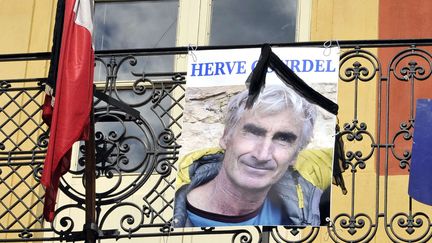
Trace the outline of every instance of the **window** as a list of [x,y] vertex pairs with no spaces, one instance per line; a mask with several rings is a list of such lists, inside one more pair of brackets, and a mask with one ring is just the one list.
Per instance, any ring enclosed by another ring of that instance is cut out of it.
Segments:
[[96,4],[94,24],[95,28],[94,37],[94,42],[96,50],[124,49],[143,48],[170,47],[175,46],[175,37],[177,21],[178,1],[133,1],[129,2],[125,1],[118,3],[102,3]]
[[250,0],[246,1],[230,0],[212,0],[212,11],[210,41],[210,45],[227,45],[272,43],[291,42],[295,42],[297,11],[297,0]]
[[[132,49],[146,48],[169,47],[175,46],[176,32],[177,26],[178,0],[166,1],[134,1],[106,2],[98,3],[95,8],[94,33],[93,40],[96,51],[101,50]],[[173,56],[147,56],[138,58],[137,67],[132,71],[140,73],[145,72],[165,72],[173,70],[174,62]],[[128,73],[123,65],[120,70],[119,74],[121,79],[126,79],[130,78],[130,69]],[[96,67],[95,74],[95,80],[104,80],[104,76],[100,76],[100,67]]]

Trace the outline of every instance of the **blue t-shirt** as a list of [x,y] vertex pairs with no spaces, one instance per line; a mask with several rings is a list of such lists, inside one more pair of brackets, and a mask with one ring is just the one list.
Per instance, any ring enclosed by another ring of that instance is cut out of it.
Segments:
[[281,209],[272,203],[270,200],[266,199],[263,204],[261,208],[257,211],[247,215],[237,216],[228,216],[216,214],[211,213],[203,211],[194,207],[187,202],[187,214],[193,226],[198,227],[226,226],[234,226],[257,225],[263,225],[267,226],[276,225],[282,225]]

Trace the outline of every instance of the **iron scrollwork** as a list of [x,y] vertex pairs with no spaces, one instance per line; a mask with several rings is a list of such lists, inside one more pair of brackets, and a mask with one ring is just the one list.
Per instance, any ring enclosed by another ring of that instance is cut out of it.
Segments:
[[[99,55],[96,60],[103,75],[102,81],[97,87],[107,95],[141,112],[141,117],[135,117],[101,100],[95,99],[97,183],[109,185],[109,187],[98,186],[96,211],[98,226],[101,230],[101,239],[123,239],[153,237],[178,237],[189,235],[198,237],[215,236],[225,236],[227,241],[244,243],[255,242],[312,242],[320,239],[338,242],[367,242],[373,240],[380,228],[390,240],[396,242],[428,242],[432,237],[430,213],[417,210],[415,201],[407,195],[396,203],[388,194],[401,190],[390,183],[391,178],[388,167],[394,162],[403,173],[408,173],[413,152],[406,145],[412,143],[415,124],[415,94],[417,86],[429,81],[432,71],[432,57],[427,50],[409,44],[396,52],[388,63],[384,63],[370,50],[356,46],[347,47],[340,58],[339,83],[352,89],[349,98],[353,102],[341,105],[351,106],[346,110],[352,114],[344,114],[343,127],[339,135],[343,139],[346,151],[343,159],[344,177],[351,178],[344,211],[332,214],[327,227],[250,227],[223,229],[215,228],[192,229],[188,232],[171,228],[175,174],[180,145],[177,141],[181,135],[181,123],[186,79],[184,73],[148,73],[136,71],[140,68],[140,57],[128,54],[121,56]],[[81,149],[77,166],[71,168],[70,175],[74,181],[62,178],[60,189],[69,201],[56,210],[56,224],[45,227],[39,209],[43,203],[43,195],[38,197],[34,204],[23,206],[25,213],[34,216],[29,226],[21,222],[21,214],[16,214],[15,207],[23,203],[25,197],[43,190],[39,184],[43,165],[43,159],[49,140],[47,127],[35,117],[41,114],[43,82],[36,80],[1,80],[0,85],[0,96],[6,99],[0,106],[0,114],[4,120],[0,121],[0,172],[1,184],[9,191],[2,194],[2,200],[7,197],[20,199],[8,209],[0,213],[0,217],[12,216],[14,223],[0,226],[0,233],[8,234],[11,241],[76,240],[82,239],[82,225],[76,216],[85,214],[83,171],[86,162]],[[365,120],[359,97],[366,95],[362,89],[365,85],[378,88],[378,118],[377,127]],[[404,83],[404,89],[399,91],[407,97],[406,105],[408,113],[402,120],[392,121],[388,112],[392,109],[390,99],[390,88],[397,83]],[[370,211],[365,212],[358,205],[359,198],[364,197],[359,191],[365,187],[371,192]],[[375,180],[365,185],[359,182],[365,171],[375,166]],[[29,124],[36,126],[21,137],[16,134],[26,132],[20,128]],[[11,112],[10,107],[15,106],[18,99],[25,100],[17,111]],[[9,179],[14,175],[22,181],[12,186]],[[15,189],[22,186],[27,190],[21,195],[16,194]],[[41,236],[41,232],[52,232],[55,236]],[[391,123],[396,125],[394,130],[384,127]],[[16,121],[19,114],[24,117],[21,124]],[[13,127],[6,134],[5,126]],[[120,80],[120,75],[130,78]],[[35,109],[29,104],[37,104]],[[385,67],[388,73],[382,73]],[[388,48],[384,45],[378,48]]]
[[[412,156],[411,145],[413,141],[413,132],[415,128],[415,94],[416,86],[428,80],[432,73],[432,55],[427,51],[423,49],[412,46],[409,48],[399,51],[392,60],[389,65],[389,81],[386,85],[390,86],[398,82],[403,84],[403,89],[399,91],[407,96],[407,110],[405,120],[400,121],[398,129],[392,130],[388,135],[391,139],[392,145],[390,155],[388,159],[390,162],[394,160],[398,162],[401,170],[409,171],[410,164]],[[432,237],[431,225],[430,215],[424,212],[415,212],[414,207],[414,200],[410,197],[406,199],[408,212],[397,212],[393,214],[388,213],[388,209],[391,204],[386,199],[384,216],[385,224],[385,229],[388,236],[392,241],[409,242],[428,242]],[[390,185],[386,184],[385,191],[390,191]]]

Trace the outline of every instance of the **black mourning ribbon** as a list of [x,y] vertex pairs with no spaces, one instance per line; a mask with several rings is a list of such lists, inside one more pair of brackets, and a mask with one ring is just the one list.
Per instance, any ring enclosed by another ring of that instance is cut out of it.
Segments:
[[113,106],[132,116],[132,117],[136,119],[140,118],[140,112],[123,102],[115,99],[99,90],[96,89],[96,87],[94,87],[94,97],[95,97],[107,103],[108,104]]
[[336,124],[335,130],[336,132],[334,148],[333,163],[333,184],[340,187],[342,191],[343,194],[346,195],[348,191],[347,191],[342,173],[345,171],[345,158],[344,153],[345,155],[344,143],[342,137],[342,133],[340,133],[340,128],[338,124]]
[[[251,108],[258,97],[262,89],[264,88],[267,71],[269,67],[273,70],[286,86],[290,87],[300,95],[310,102],[319,106],[325,110],[335,115],[338,115],[338,105],[321,94],[309,86],[288,67],[280,59],[277,55],[272,52],[271,48],[268,44],[264,44],[262,47],[260,56],[256,66],[247,79],[245,83],[249,85],[249,94],[246,103],[246,108]],[[343,165],[344,151],[343,141],[340,135],[338,125],[336,128],[336,134],[333,163],[333,184],[340,186],[345,195],[347,192],[342,174],[344,171]]]
[[61,43],[63,30],[64,15],[65,7],[65,0],[59,0],[57,3],[56,14],[54,28],[52,44],[50,61],[50,65],[47,78],[46,83],[52,90],[52,96],[55,96],[57,76],[58,72],[58,66],[60,58]]
[[271,48],[268,44],[264,44],[262,47],[260,56],[256,66],[251,73],[246,81],[249,85],[249,96],[246,104],[246,108],[251,108],[258,97],[260,92],[264,88],[267,69],[270,67],[284,83],[286,85],[294,90],[308,101],[321,107],[332,114],[337,115],[339,106],[309,86],[287,66],[282,61],[276,54],[272,52]]

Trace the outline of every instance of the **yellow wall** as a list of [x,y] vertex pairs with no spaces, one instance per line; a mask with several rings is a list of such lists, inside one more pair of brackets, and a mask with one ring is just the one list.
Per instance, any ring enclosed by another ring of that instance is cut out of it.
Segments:
[[[390,231],[386,232],[385,226],[392,216],[399,212],[408,212],[409,198],[407,192],[408,176],[389,176],[386,183],[384,176],[377,176],[374,156],[366,162],[366,169],[358,169],[354,179],[351,172],[346,170],[344,177],[348,191],[348,195],[342,195],[340,188],[334,186],[332,193],[332,220],[336,214],[346,213],[350,216],[352,208],[354,214],[363,213],[372,217],[372,223],[377,223],[377,232],[371,242],[390,242]],[[311,27],[311,41],[323,41],[332,40],[334,45],[336,40],[355,40],[378,39],[378,31],[379,1],[373,0],[358,1],[354,0],[313,0]],[[377,80],[372,80],[366,83],[360,82],[359,93],[358,120],[368,125],[368,131],[376,138],[377,128],[376,124],[377,114]],[[353,103],[354,91],[353,84],[339,81],[338,100],[340,107],[339,121],[341,125],[352,122],[353,114]],[[364,142],[347,142],[347,150],[354,151],[358,150],[364,153],[371,150],[371,141],[366,138]],[[373,232],[369,234],[364,230],[360,229],[352,236],[336,222],[336,231],[341,234],[343,239],[359,239],[359,235],[373,235]],[[413,212],[419,211],[431,215],[431,209],[413,201]],[[411,238],[424,232],[426,226],[416,232],[411,236],[401,228],[393,225],[404,238]],[[322,231],[318,237],[323,242],[327,242],[329,236],[327,232]],[[376,212],[387,213],[387,217],[375,219]],[[385,188],[386,184],[388,191],[387,202],[385,202]],[[369,49],[373,54],[377,55],[376,49]],[[379,198],[379,207],[374,206]],[[366,220],[366,229],[371,224]],[[355,187],[352,187],[352,180],[355,180]],[[350,207],[353,199],[354,208]]]
[[[369,0],[361,1],[361,10],[359,10],[360,1],[354,0],[313,0],[311,24],[311,41],[332,41],[332,45],[337,45],[337,40],[354,40],[377,39],[378,35],[378,1],[374,0]],[[375,215],[376,206],[375,171],[374,158],[368,160],[365,170],[358,171],[355,176],[355,188],[352,187],[352,177],[350,171],[344,172],[344,178],[348,192],[347,196],[342,194],[340,188],[333,186],[332,191],[331,218],[338,214],[351,212],[351,197],[354,190],[354,208],[355,212],[362,212],[372,216]],[[374,137],[376,133],[376,79],[365,83],[361,83],[359,87],[359,103],[357,115],[359,122],[365,122],[368,126],[368,130]],[[338,103],[340,108],[338,118],[341,126],[346,123],[351,124],[354,116],[354,84],[339,81],[338,90]],[[366,138],[363,142],[347,143],[347,150],[355,151],[359,150],[366,154],[370,149],[371,140]],[[317,240],[325,242],[329,239],[329,235],[323,227]],[[341,232],[345,239],[350,239],[349,235]],[[360,229],[356,236],[364,234]],[[370,50],[372,53],[376,54],[376,50]],[[339,222],[335,222],[337,227]]]
[[[24,1],[6,0],[0,0],[0,29],[2,33],[0,36],[0,54],[14,53],[43,52],[50,51],[52,27],[53,27],[55,4],[55,0],[28,0]],[[18,62],[0,63],[0,79],[11,79],[45,77],[48,69],[48,61],[34,61],[32,62]],[[4,183],[0,184],[0,191],[6,192],[5,184],[12,185],[17,185],[20,179],[16,176],[12,176]],[[20,203],[12,209],[11,213],[17,216],[21,215],[25,210]],[[13,192],[19,196],[23,195],[29,189],[24,185],[20,185]],[[7,226],[15,219],[9,215],[0,219],[2,225]],[[10,196],[4,199],[5,204],[11,205],[17,202],[17,196]],[[19,114],[13,118],[17,124],[21,124],[25,120],[27,116],[23,114]],[[32,196],[26,196],[24,201],[27,205],[31,205],[36,202],[36,197]],[[7,133],[16,128],[11,122],[1,129]],[[31,114],[39,108],[33,104],[26,106],[26,111]],[[28,215],[19,221],[29,224],[28,223],[34,220],[34,216]],[[16,106],[8,105],[4,112],[10,114],[16,111]],[[23,134],[18,132],[12,138],[14,142],[23,140]],[[21,95],[17,101],[20,105],[28,101],[27,95]],[[10,99],[5,95],[0,95],[0,104],[5,104]],[[36,127],[32,122],[28,122],[23,129],[31,130]],[[28,168],[20,168],[19,174],[23,175],[32,171]],[[0,239],[11,238],[16,238],[17,235],[8,234],[8,235],[0,235]],[[22,150],[31,150],[30,143],[23,143]],[[5,151],[10,151],[13,145],[9,142],[5,142],[6,147]],[[30,186],[35,185],[36,181],[28,180],[27,182]],[[22,227],[18,224],[14,224],[11,229],[18,229]],[[0,122],[3,123],[6,119],[3,112],[3,117],[0,117]],[[37,210],[42,210],[42,204],[36,205]],[[36,140],[39,134],[33,134],[32,138]],[[14,96],[18,92],[8,92],[8,94]],[[9,173],[6,168],[3,167],[3,173]],[[34,82],[25,86],[35,86]],[[0,139],[3,139],[4,134],[0,134]],[[39,195],[43,195],[43,191],[40,191]],[[16,84],[11,87],[20,87]],[[39,123],[39,117],[35,117]]]

